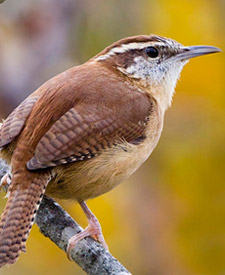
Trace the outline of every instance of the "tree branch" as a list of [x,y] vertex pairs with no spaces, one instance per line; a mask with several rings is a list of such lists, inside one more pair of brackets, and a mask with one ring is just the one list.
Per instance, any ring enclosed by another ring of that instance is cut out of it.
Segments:
[[[41,233],[45,236],[49,238],[61,249],[66,252],[69,238],[81,231],[82,229],[69,215],[66,211],[61,208],[54,200],[46,196],[44,196],[40,205],[35,221],[39,228]],[[120,275],[131,274],[116,259],[97,242],[89,237],[80,241],[77,245],[71,252],[71,258],[88,274],[102,274],[100,275],[109,274],[115,274]],[[9,166],[0,158],[0,180],[9,170]]]

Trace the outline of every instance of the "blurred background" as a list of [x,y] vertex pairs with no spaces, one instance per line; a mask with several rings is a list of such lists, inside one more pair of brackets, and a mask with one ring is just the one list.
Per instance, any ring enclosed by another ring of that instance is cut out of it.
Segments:
[[[225,274],[225,129],[225,62],[224,54],[217,54],[193,59],[185,68],[178,84],[172,106],[166,113],[164,129],[160,142],[150,158],[130,179],[109,193],[87,203],[99,219],[111,253],[119,260],[134,274],[170,275],[191,274]],[[15,1],[6,0],[0,7],[0,118],[4,118],[27,96],[49,78],[68,68],[86,61],[105,47],[118,39],[132,35],[153,33],[172,38],[186,45],[212,45],[225,49],[225,0],[181,0],[116,0],[112,1],[98,0],[45,0],[33,1],[25,0]],[[0,275],[85,274],[80,268],[68,260],[65,254],[46,238],[41,235],[36,225],[32,229],[27,245],[27,254],[23,253],[16,265],[0,270]],[[82,226],[86,226],[86,219],[78,206],[71,202],[59,202]],[[6,201],[0,193],[0,213]]]

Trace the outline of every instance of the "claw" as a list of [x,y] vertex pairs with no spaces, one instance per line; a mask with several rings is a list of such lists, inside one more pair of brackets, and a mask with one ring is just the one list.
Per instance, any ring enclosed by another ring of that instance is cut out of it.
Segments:
[[85,202],[81,202],[80,204],[86,215],[88,219],[89,223],[89,225],[81,232],[75,235],[69,239],[67,250],[67,258],[68,256],[69,260],[72,260],[71,255],[71,250],[76,246],[78,242],[86,237],[91,237],[95,239],[97,241],[102,244],[105,249],[108,250],[108,246],[106,243],[102,233],[101,226],[98,220],[88,208]]
[[0,193],[1,191],[2,189],[4,192],[8,192],[7,191],[11,183],[11,178],[9,173],[5,174],[2,178],[0,182]]

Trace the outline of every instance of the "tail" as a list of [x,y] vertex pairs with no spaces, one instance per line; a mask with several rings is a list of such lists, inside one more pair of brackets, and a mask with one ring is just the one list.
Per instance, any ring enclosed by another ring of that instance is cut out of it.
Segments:
[[[19,185],[18,181],[20,177],[13,177],[10,186],[9,191],[9,197],[5,208],[3,213],[1,217],[0,226],[0,268],[6,265],[15,263],[19,256],[21,251],[26,252],[25,244],[34,221],[35,216],[39,206],[41,199],[43,195],[48,182],[49,174],[41,174],[27,172],[26,180],[23,177],[23,183]],[[28,186],[25,189],[24,186]]]

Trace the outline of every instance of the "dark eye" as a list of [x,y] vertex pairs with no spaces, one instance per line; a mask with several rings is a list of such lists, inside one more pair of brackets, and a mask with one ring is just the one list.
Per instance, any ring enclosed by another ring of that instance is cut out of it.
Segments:
[[158,50],[154,47],[150,46],[151,47],[147,47],[145,50],[147,55],[152,58],[156,58],[159,54]]

